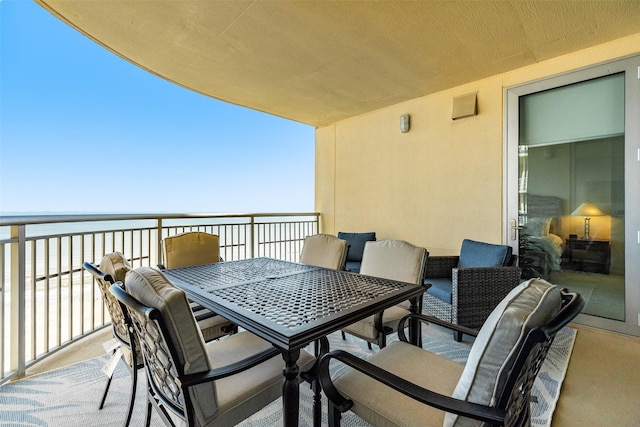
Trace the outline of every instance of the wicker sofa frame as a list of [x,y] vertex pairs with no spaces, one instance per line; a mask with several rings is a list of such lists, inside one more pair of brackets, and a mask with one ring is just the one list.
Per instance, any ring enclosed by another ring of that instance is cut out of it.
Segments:
[[[429,256],[425,274],[425,283],[429,283],[429,278],[450,278],[452,282],[452,303],[450,304],[426,292],[423,296],[423,312],[442,320],[476,330],[480,329],[491,312],[510,291],[521,282],[521,268],[517,266],[517,256],[513,255],[509,266],[497,267],[467,268],[457,268],[459,256]],[[462,338],[462,332],[454,331],[454,338],[459,342]]]

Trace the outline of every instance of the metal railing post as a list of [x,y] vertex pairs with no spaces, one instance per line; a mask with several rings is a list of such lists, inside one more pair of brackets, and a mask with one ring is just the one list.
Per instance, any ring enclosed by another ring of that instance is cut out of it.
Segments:
[[11,239],[18,239],[10,244],[10,258],[11,262],[10,277],[10,343],[11,349],[9,362],[10,364],[10,370],[15,370],[18,376],[24,375],[25,371],[25,290],[26,282],[25,275],[26,255],[25,257],[26,235],[26,225],[10,226]]
[[251,214],[250,231],[251,238],[250,247],[250,257],[253,258],[255,257],[255,250],[254,246],[258,240],[255,235],[255,216]]
[[[156,259],[155,265],[162,263],[162,233],[163,223],[162,218],[157,218],[156,223],[156,243],[155,247],[156,249],[155,259]],[[154,265],[151,260],[150,258],[150,265]]]

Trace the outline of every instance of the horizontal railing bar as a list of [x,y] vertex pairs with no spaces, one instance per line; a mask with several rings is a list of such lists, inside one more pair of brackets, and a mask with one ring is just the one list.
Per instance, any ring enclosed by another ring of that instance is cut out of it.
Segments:
[[[154,227],[137,227],[133,228],[109,229],[98,230],[94,230],[82,232],[74,232],[53,234],[43,235],[34,235],[28,236],[24,239],[27,242],[42,240],[47,239],[53,239],[63,237],[76,237],[89,236],[93,234],[115,233],[132,232],[153,230],[157,229]],[[4,241],[0,241],[0,243],[4,243]]]
[[293,217],[314,216],[318,217],[320,213],[264,213],[244,214],[240,213],[234,214],[210,214],[206,213],[186,214],[173,213],[173,214],[91,214],[65,215],[4,215],[0,216],[0,226],[8,226],[18,224],[27,225],[55,223],[89,222],[112,221],[134,220],[177,219],[211,218],[282,217]]

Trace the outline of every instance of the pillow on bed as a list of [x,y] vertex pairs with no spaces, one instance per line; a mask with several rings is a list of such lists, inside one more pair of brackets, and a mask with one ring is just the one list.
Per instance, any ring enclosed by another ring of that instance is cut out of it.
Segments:
[[523,233],[532,236],[547,236],[549,233],[550,225],[553,218],[539,218],[529,218],[526,225],[524,226]]

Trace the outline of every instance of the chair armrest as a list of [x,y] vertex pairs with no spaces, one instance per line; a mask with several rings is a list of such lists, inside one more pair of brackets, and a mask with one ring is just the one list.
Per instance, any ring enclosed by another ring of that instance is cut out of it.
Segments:
[[408,314],[401,319],[398,328],[398,338],[402,341],[409,342],[405,332],[405,323],[410,319],[417,319],[423,322],[436,324],[449,329],[476,337],[478,333],[477,330],[469,328],[456,324],[451,323],[430,315],[420,314]]
[[343,363],[375,380],[380,382],[409,397],[420,402],[447,412],[454,413],[493,424],[503,425],[506,413],[504,410],[468,402],[457,399],[428,390],[380,368],[365,360],[361,359],[342,350],[334,350],[321,357],[319,364],[319,378],[323,389],[329,400],[331,400],[339,411],[345,412],[353,406],[353,402],[341,395],[334,385],[330,376],[329,365],[330,359],[335,359]]
[[273,347],[244,359],[225,366],[207,371],[191,374],[184,374],[181,379],[183,385],[187,387],[195,386],[195,385],[220,379],[236,374],[251,368],[273,357],[281,354],[277,348]]
[[454,268],[458,265],[459,256],[429,256],[427,259],[424,278],[451,278],[452,270]]
[[[383,331],[384,326],[383,325],[383,321],[384,309],[383,311],[377,312],[374,316],[374,324],[375,328],[379,331]],[[418,296],[414,297],[417,301],[417,307],[415,307],[417,313],[422,313],[422,295],[432,286],[429,284],[423,284],[424,291]],[[388,329],[387,334],[392,332],[391,328],[387,327]],[[400,325],[404,327],[404,323]]]
[[[521,282],[521,268],[517,266],[507,266],[505,267],[465,268],[454,268],[452,271],[452,279],[453,291],[458,290],[458,298],[462,297],[478,295],[485,295],[489,292],[499,303],[507,293]],[[500,296],[496,296],[499,292]]]

